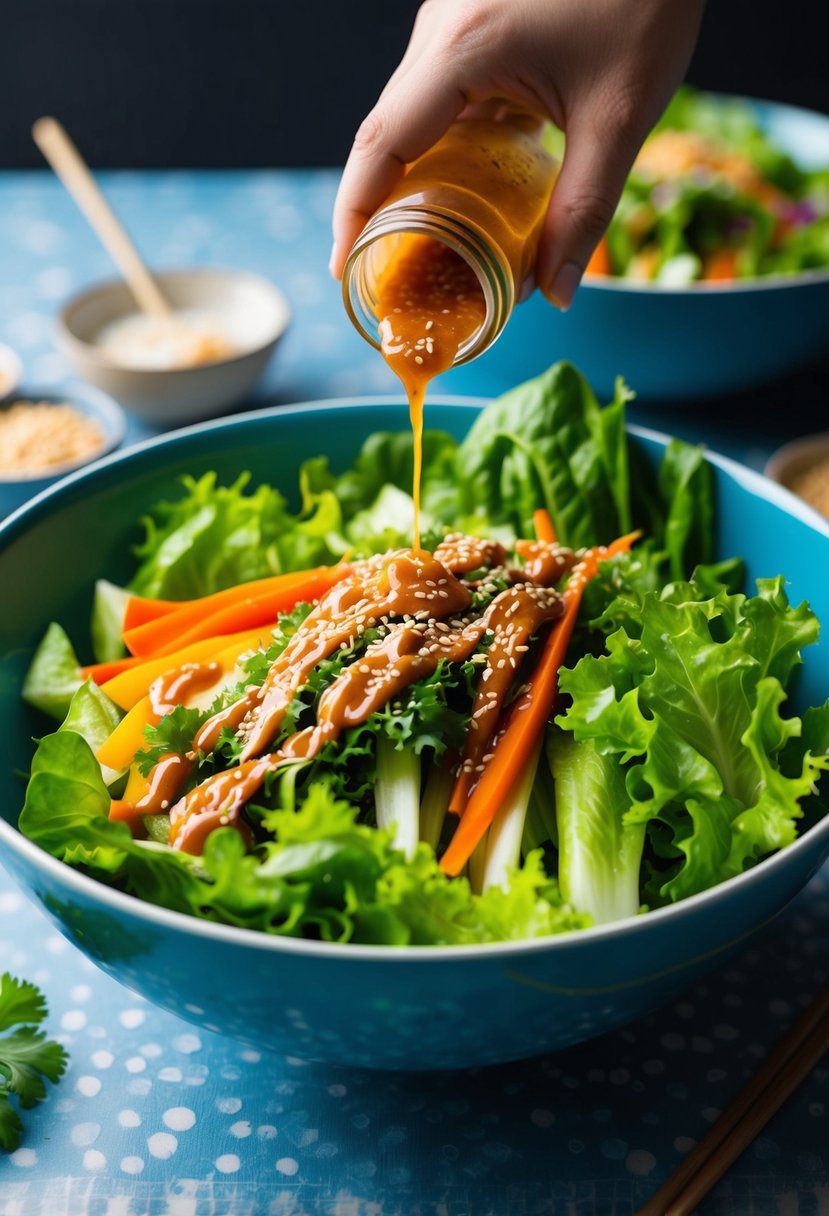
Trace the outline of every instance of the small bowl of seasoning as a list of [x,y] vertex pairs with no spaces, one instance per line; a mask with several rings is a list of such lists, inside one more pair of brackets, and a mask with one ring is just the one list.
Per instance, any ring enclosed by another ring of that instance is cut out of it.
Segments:
[[270,281],[249,272],[206,267],[157,274],[154,278],[173,311],[170,316],[156,317],[140,313],[127,285],[119,279],[103,283],[72,297],[60,312],[57,340],[76,372],[150,424],[165,427],[184,424],[219,414],[243,401],[264,370],[288,324],[291,310],[283,294]]
[[68,473],[91,463],[119,445],[125,435],[126,423],[123,412],[117,404],[104,394],[88,386],[75,386],[64,391],[37,391],[27,387],[7,396],[0,404],[0,517],[4,516]]
[[788,443],[776,451],[769,460],[765,469],[766,475],[784,486],[829,520],[829,431],[806,436]]

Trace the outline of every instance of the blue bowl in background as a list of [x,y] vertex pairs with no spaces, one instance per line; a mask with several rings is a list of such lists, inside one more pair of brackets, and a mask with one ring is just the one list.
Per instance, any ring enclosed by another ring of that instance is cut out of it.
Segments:
[[81,384],[73,384],[63,388],[50,388],[44,391],[28,386],[23,383],[0,404],[0,411],[18,401],[70,405],[79,413],[96,421],[102,433],[102,442],[91,455],[51,467],[49,472],[12,475],[0,471],[0,518],[12,511],[71,472],[88,465],[114,450],[123,440],[126,430],[126,419],[123,410],[113,399],[97,389]]
[[[452,370],[452,388],[465,393],[499,393],[544,370],[561,357],[578,365],[601,397],[611,397],[616,376],[622,374],[640,398],[653,402],[687,400],[748,389],[781,376],[825,352],[829,346],[829,266],[824,270],[726,283],[699,283],[680,289],[616,279],[586,278],[568,313],[560,313],[537,292],[516,310],[495,345],[476,361]],[[804,168],[829,167],[829,117],[791,106],[748,100],[764,130]]]
[[[542,940],[470,947],[402,949],[303,942],[200,921],[140,902],[56,861],[20,835],[16,826],[33,739],[44,723],[19,700],[20,685],[34,647],[49,621],[59,619],[78,642],[85,637],[94,580],[103,575],[121,582],[129,576],[137,518],[172,489],[179,475],[215,469],[227,481],[249,468],[255,477],[293,492],[300,460],[325,452],[339,469],[352,459],[370,430],[408,427],[403,402],[360,400],[260,411],[157,438],[70,476],[0,525],[0,581],[5,593],[0,625],[0,843],[4,863],[75,944],[118,981],[193,1023],[281,1053],[329,1062],[378,1068],[427,1069],[490,1064],[562,1048],[637,1018],[693,984],[783,908],[829,854],[829,818],[807,829],[796,843],[737,878],[682,903],[613,925]],[[822,620],[829,623],[829,524],[779,486],[724,458],[712,456],[719,504],[718,554],[743,554],[751,577],[787,573],[794,601],[807,597]],[[793,707],[824,700],[829,689],[829,646],[825,643],[808,649]],[[430,424],[462,438],[480,406],[443,398],[430,404]],[[666,437],[633,428],[632,439],[652,463],[661,459]]]

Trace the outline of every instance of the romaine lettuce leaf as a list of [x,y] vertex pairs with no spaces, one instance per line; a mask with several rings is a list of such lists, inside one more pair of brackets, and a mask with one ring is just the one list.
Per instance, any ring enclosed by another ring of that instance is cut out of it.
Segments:
[[559,362],[542,375],[502,396],[479,415],[458,451],[455,463],[462,515],[484,514],[487,519],[510,524],[517,536],[533,536],[532,513],[540,507],[548,509],[562,543],[576,547],[604,542],[630,529],[631,519],[627,443],[624,427],[624,407],[631,394],[619,379],[613,402],[601,410],[588,383],[572,365]]
[[[121,720],[124,712],[91,680],[87,680],[75,693],[71,700],[67,714],[58,731],[73,731],[84,738],[94,753],[99,749]],[[106,766],[101,766],[102,777],[107,787],[111,787],[122,774]]]
[[626,818],[632,802],[626,788],[624,772],[617,756],[600,752],[592,739],[576,742],[569,732],[552,727],[547,735],[546,756],[555,781],[555,809],[558,845],[558,881],[564,898],[573,908],[590,915],[594,923],[602,924],[637,915],[640,909],[640,867],[645,835],[645,825]]

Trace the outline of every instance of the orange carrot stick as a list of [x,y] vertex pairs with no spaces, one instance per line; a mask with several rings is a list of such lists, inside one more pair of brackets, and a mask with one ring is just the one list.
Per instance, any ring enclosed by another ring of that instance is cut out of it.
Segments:
[[202,599],[185,602],[176,610],[125,633],[124,640],[131,653],[146,658],[160,656],[200,639],[254,628],[275,621],[277,614],[288,610],[301,600],[315,600],[347,574],[350,568],[345,563],[330,567],[325,566],[238,586]]
[[[271,590],[279,590],[316,571],[312,569],[284,573],[242,583],[205,596],[180,601],[160,600],[132,595],[128,601],[124,626],[126,632],[173,612],[182,610],[187,607],[191,608],[195,619],[211,614],[247,596],[253,597]],[[331,567],[319,567],[315,569],[331,569]]]
[[138,596],[131,596],[127,602],[122,629],[124,633],[138,627],[178,609],[183,606],[184,601],[157,600]]
[[441,868],[449,875],[458,875],[482,838],[522,772],[554,708],[558,690],[558,672],[565,658],[579,611],[584,588],[597,573],[599,562],[627,550],[641,533],[637,532],[618,539],[608,547],[589,550],[573,570],[563,597],[566,603],[564,615],[553,625],[526,691],[511,706],[489,762],[473,790],[454,835],[440,862]]
[[555,528],[551,517],[549,513],[546,509],[540,508],[533,513],[533,522],[537,540],[545,543],[554,544],[557,540]]

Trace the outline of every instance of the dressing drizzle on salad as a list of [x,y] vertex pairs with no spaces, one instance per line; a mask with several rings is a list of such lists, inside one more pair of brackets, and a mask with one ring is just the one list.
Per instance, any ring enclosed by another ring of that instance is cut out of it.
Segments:
[[[113,815],[138,829],[143,815],[170,814],[169,842],[175,848],[199,855],[209,834],[218,827],[235,827],[249,845],[253,835],[241,812],[271,774],[292,762],[310,760],[345,730],[360,725],[417,682],[434,674],[441,663],[459,664],[475,658],[478,674],[461,766],[468,788],[483,770],[496,727],[531,640],[562,615],[565,603],[553,584],[574,564],[575,554],[555,544],[531,542],[526,565],[510,569],[504,547],[493,541],[452,533],[432,555],[422,550],[395,551],[355,564],[318,601],[270,667],[262,685],[253,684],[201,725],[186,752],[169,751],[152,768],[146,793],[133,805],[113,803]],[[273,749],[290,707],[315,668],[342,648],[348,648],[371,630],[369,643],[324,689],[317,704],[315,724],[293,732]],[[215,675],[211,665],[187,665],[157,680],[154,707],[171,709],[174,695],[181,702]],[[225,731],[232,731],[240,743],[239,762],[184,791],[203,757],[214,749]]]

